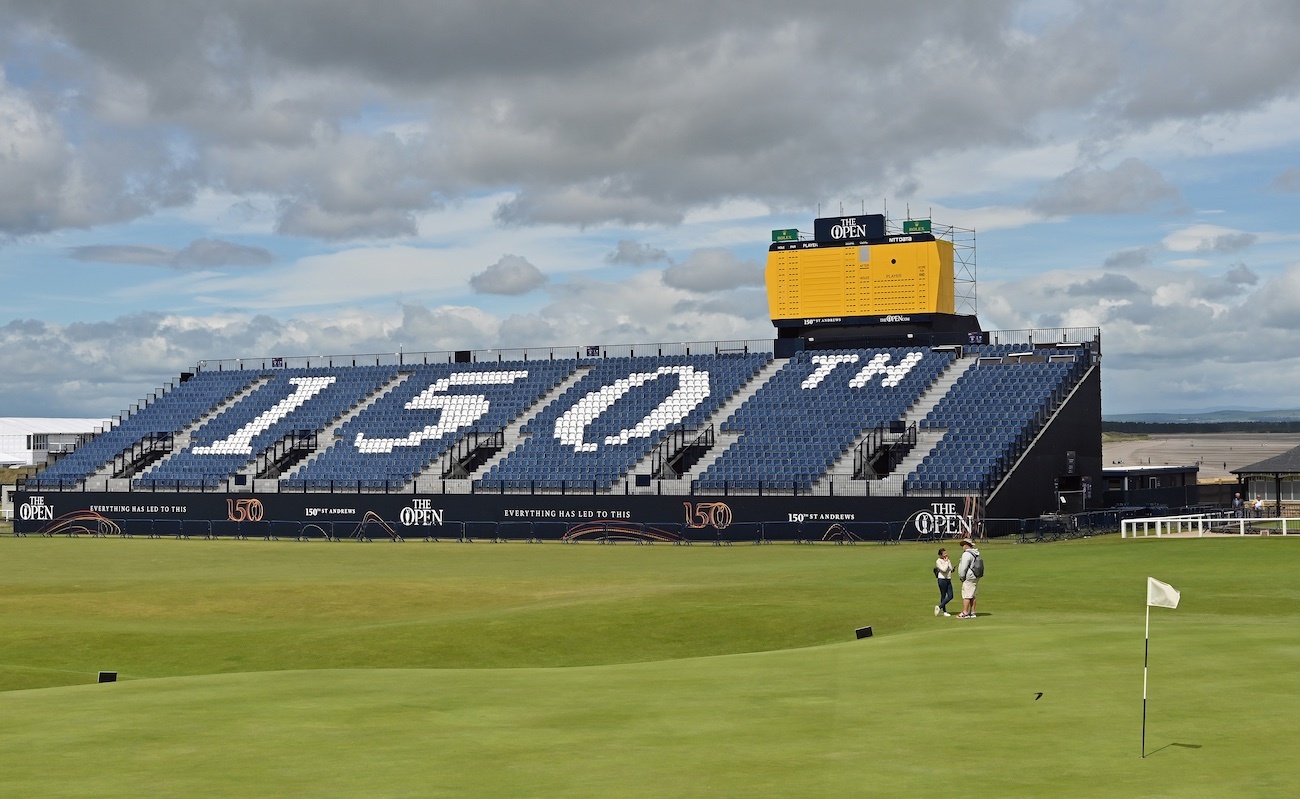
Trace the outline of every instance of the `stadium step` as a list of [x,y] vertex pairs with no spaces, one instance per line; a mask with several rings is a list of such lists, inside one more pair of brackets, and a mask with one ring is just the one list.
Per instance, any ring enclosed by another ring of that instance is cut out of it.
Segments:
[[949,391],[952,387],[970,368],[974,367],[978,359],[971,357],[963,357],[955,360],[943,374],[935,381],[927,392],[921,396],[915,405],[908,411],[907,418],[908,423],[914,421],[919,422],[927,416]]
[[[355,407],[341,416],[320,433],[318,450],[293,467],[273,482],[277,482],[282,479],[290,479],[296,476],[298,472],[318,457],[335,443],[337,434],[343,425],[410,378],[411,374],[399,374],[396,378],[386,383]],[[240,471],[251,476],[256,464],[250,464]]]
[[[467,487],[476,476],[484,474],[506,457],[526,438],[520,431],[539,414],[543,412],[550,403],[560,397],[587,375],[592,367],[583,365],[577,367],[573,374],[557,385],[533,405],[529,410],[522,414],[504,428],[504,444],[498,452],[478,467],[464,482]],[[441,460],[434,462],[415,478],[416,490],[420,492],[440,492],[444,483],[441,473]],[[447,480],[451,492],[460,493],[454,489],[459,488],[459,481]]]
[[918,431],[918,439],[917,444],[909,454],[902,460],[891,474],[878,482],[881,495],[901,495],[904,482],[908,474],[915,470],[925,456],[932,452],[946,431],[942,429],[926,429]]
[[[903,420],[908,425],[924,419],[962,375],[975,364],[976,359],[960,357],[953,360],[905,414]],[[917,444],[886,478],[873,482],[873,492],[879,491],[886,495],[902,493],[902,481],[921,459],[933,450],[942,434],[936,435],[926,430],[918,430]],[[867,430],[853,442],[849,448],[823,475],[817,482],[814,490],[827,489],[827,483],[844,484],[853,479],[853,461],[855,451],[872,431]]]
[[[719,431],[720,425],[757,392],[778,372],[788,363],[788,359],[774,359],[755,374],[755,376],[721,406],[703,423],[702,428],[712,424],[717,431],[713,447],[677,480],[663,481],[667,483],[689,486],[735,442],[741,437],[739,433]],[[636,474],[649,474],[652,455],[648,455],[632,467],[624,482],[634,482]],[[659,486],[655,486],[649,493],[653,493]],[[644,486],[638,493],[645,492]],[[628,488],[628,486],[619,486],[616,488]]]
[[273,379],[265,376],[252,381],[248,386],[202,416],[176,434],[173,439],[174,448],[172,454],[165,457],[154,463],[133,478],[126,479],[148,479],[149,474],[169,461],[172,457],[188,448],[191,442],[193,433],[209,421],[235,405]]

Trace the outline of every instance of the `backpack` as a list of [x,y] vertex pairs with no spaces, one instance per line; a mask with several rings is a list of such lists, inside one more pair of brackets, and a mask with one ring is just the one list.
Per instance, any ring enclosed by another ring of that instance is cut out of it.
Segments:
[[970,573],[974,575],[977,578],[982,578],[984,575],[984,563],[981,555],[976,554],[969,568]]

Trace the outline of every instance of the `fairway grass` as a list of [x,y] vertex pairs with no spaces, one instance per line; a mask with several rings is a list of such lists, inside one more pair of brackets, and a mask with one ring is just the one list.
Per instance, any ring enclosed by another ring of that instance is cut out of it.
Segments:
[[[624,797],[741,796],[821,797],[844,796],[1293,796],[1300,774],[1289,747],[1300,731],[1300,638],[1293,619],[1299,592],[1287,577],[1295,543],[1279,538],[1125,541],[1112,537],[1047,545],[988,544],[978,620],[933,617],[932,546],[696,547],[218,542],[99,539],[0,539],[0,662],[0,796]],[[1183,590],[1178,610],[1153,609],[1147,758],[1140,758],[1144,596],[1148,574]],[[119,670],[125,682],[90,685],[98,669]],[[875,637],[854,641],[853,628],[873,624]]]

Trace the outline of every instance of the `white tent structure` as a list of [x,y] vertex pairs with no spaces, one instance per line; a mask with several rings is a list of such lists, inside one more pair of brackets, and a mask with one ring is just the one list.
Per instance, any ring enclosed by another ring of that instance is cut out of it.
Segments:
[[0,417],[0,466],[22,466],[45,462],[49,454],[70,451],[92,434],[105,428],[110,422],[104,419],[18,417]]

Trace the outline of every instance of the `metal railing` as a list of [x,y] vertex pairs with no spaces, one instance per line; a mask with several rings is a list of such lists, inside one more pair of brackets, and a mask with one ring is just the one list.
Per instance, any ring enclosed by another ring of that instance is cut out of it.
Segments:
[[489,432],[472,429],[456,442],[443,457],[440,469],[440,477],[450,479],[461,479],[469,477],[473,466],[476,460],[481,462],[502,449],[505,445],[505,427]]
[[113,458],[111,470],[113,477],[125,476],[172,452],[174,447],[173,433],[167,432],[146,434],[146,435]]
[[276,477],[295,463],[318,449],[318,433],[314,430],[292,430],[273,443],[270,448],[258,454],[255,460],[254,474],[259,478]]
[[715,427],[711,424],[704,428],[691,430],[677,429],[670,432],[652,453],[651,466],[651,474],[660,479],[679,479],[686,470],[677,468],[673,464],[680,466],[683,457],[693,448],[707,450],[713,447],[716,441]]
[[219,493],[256,491],[263,494],[343,493],[422,494],[606,495],[718,496],[935,497],[986,496],[988,483],[972,488],[953,482],[942,481],[924,489],[910,488],[898,481],[854,479],[846,475],[831,474],[814,483],[787,480],[731,481],[706,489],[683,479],[652,479],[649,486],[637,486],[634,475],[617,480],[611,485],[603,481],[579,480],[542,481],[538,480],[477,480],[454,478],[419,478],[413,481],[387,480],[359,480],[295,479],[284,482],[273,479],[256,479],[254,488],[236,484],[233,476],[172,479],[91,478],[55,478],[19,480],[18,490],[53,492],[114,492],[175,494],[180,493]]
[[[881,424],[869,431],[865,439],[855,448],[853,473],[855,477],[866,479],[874,478],[892,473],[899,464],[917,443],[918,437],[917,423],[913,422],[899,431],[891,431],[888,425]],[[884,445],[889,445],[888,457],[883,469],[878,470],[872,465]]]
[[1046,346],[1057,343],[1066,344],[1085,344],[1100,347],[1100,327],[1060,327],[1056,328],[1041,328],[1013,330],[986,331],[987,344],[1022,344]]
[[773,339],[748,339],[636,344],[604,344],[543,347],[505,348],[456,351],[452,350],[299,356],[273,356],[209,359],[199,361],[194,371],[217,371],[242,369],[273,370],[283,368],[309,368],[383,365],[398,366],[443,363],[481,363],[515,361],[575,359],[582,360],[623,357],[686,355],[714,355],[768,353],[773,352]]
[[1203,537],[1208,534],[1215,535],[1257,535],[1266,536],[1276,533],[1283,536],[1300,533],[1300,519],[1284,517],[1257,517],[1242,515],[1229,509],[1202,513],[1123,520],[1121,528],[1121,538],[1157,537]]

